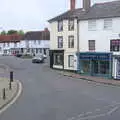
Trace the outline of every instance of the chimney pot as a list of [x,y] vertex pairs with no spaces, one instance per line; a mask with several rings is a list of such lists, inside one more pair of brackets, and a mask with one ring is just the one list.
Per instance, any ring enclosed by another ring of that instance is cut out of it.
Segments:
[[90,8],[91,4],[91,0],[83,0],[83,9],[86,11]]
[[76,1],[77,0],[70,0],[70,10],[74,10],[75,9]]

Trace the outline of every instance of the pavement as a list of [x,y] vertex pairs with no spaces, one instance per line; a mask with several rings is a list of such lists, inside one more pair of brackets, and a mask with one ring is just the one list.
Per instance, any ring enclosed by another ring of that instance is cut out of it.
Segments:
[[92,76],[85,76],[71,72],[59,71],[58,71],[60,74],[66,76],[79,79],[84,80],[90,81],[103,84],[112,85],[116,86],[120,86],[120,80],[116,80],[112,79],[104,78]]
[[96,84],[96,82],[89,81],[85,80],[81,80],[77,78],[68,77],[58,73],[54,70],[50,69],[47,63],[41,64],[32,64],[31,60],[27,60],[17,59],[14,57],[1,57],[0,60],[0,64],[5,64],[9,66],[13,71],[14,69],[14,78],[20,80],[21,83],[22,81],[23,88],[23,92],[17,101],[5,111],[1,114],[0,115],[0,120],[119,120],[120,118],[120,97],[119,92],[120,94],[120,88],[119,86],[115,86],[102,84]]
[[[7,76],[8,76],[8,69],[6,65],[0,64],[0,113],[1,113],[5,110],[3,109],[7,109],[11,103],[13,100],[14,102],[14,99],[17,95],[19,91],[19,84],[20,84],[18,80],[13,80],[15,81],[11,82],[11,90],[9,87],[9,80],[10,82],[9,78],[4,77]],[[5,89],[5,91],[3,94],[3,89]],[[3,97],[4,95],[4,99]]]

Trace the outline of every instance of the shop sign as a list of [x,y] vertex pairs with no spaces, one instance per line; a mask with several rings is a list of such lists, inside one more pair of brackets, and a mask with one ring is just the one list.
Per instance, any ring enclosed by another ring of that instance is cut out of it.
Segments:
[[80,57],[78,57],[82,60],[108,60],[106,61],[111,60],[111,56],[110,55],[112,54],[107,53],[109,54],[101,54],[103,53],[99,54],[95,53],[97,54],[93,53],[95,54],[91,53],[92,54],[88,53],[90,54],[86,53],[82,54],[84,53],[80,53]]

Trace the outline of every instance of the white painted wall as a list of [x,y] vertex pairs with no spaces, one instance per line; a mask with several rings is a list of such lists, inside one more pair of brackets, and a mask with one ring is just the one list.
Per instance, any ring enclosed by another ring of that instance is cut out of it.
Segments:
[[113,18],[113,23],[112,30],[106,30],[102,29],[104,28],[104,19],[100,19],[96,21],[97,25],[97,29],[94,31],[88,31],[88,22],[87,20],[81,21],[79,23],[79,38],[80,42],[79,43],[80,47],[80,51],[82,52],[86,52],[90,51],[88,49],[88,40],[96,40],[96,52],[109,52],[110,50],[110,40],[113,39],[120,39],[119,35],[120,33],[120,18]]
[[[68,65],[68,55],[74,55],[77,51],[77,19],[75,19],[74,22],[74,31],[69,31],[68,28],[68,20],[63,20],[63,30],[62,32],[58,32],[58,22],[56,21],[51,23],[50,26],[50,49],[53,50],[59,50],[63,49],[65,50],[64,53],[64,69],[73,70],[76,68],[69,68]],[[72,35],[74,36],[74,48],[68,48],[68,36],[69,36]],[[58,42],[57,44],[58,40],[58,36],[63,36],[63,48],[58,48]]]

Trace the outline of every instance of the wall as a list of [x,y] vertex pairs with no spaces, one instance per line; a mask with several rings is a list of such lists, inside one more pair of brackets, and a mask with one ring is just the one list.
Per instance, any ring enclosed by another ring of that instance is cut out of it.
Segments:
[[80,41],[79,43],[80,47],[80,51],[83,52],[88,52],[88,40],[96,40],[96,52],[109,52],[110,50],[110,40],[113,39],[120,39],[119,35],[120,33],[120,28],[119,24],[120,22],[120,18],[114,18],[113,21],[113,26],[112,30],[105,30],[103,29],[104,25],[104,19],[101,19],[97,20],[97,30],[95,31],[88,31],[88,22],[87,20],[83,21],[80,21],[79,24],[79,35]]

